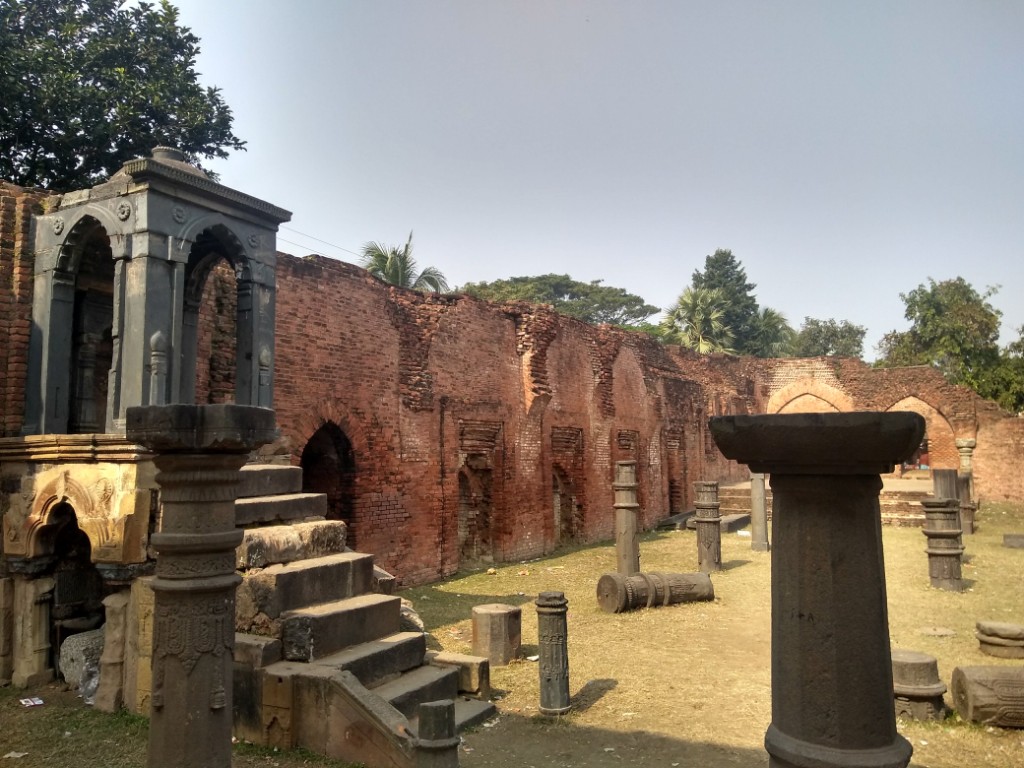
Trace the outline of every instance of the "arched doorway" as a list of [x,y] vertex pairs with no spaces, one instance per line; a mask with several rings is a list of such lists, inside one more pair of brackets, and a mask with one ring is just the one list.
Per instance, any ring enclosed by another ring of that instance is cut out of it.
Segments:
[[347,526],[347,543],[350,548],[356,549],[359,533],[353,519],[353,502],[356,467],[354,452],[351,442],[345,433],[335,423],[327,422],[310,437],[303,450],[300,460],[303,476],[303,492],[327,494],[330,519],[344,520]]

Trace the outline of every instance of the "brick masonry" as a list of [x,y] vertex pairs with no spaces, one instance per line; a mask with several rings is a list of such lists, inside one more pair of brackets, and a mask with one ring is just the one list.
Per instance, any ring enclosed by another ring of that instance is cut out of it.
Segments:
[[[542,307],[518,303],[493,304],[465,296],[428,296],[384,285],[358,267],[323,257],[278,255],[275,402],[283,449],[295,464],[317,464],[318,456],[302,455],[311,437],[328,424],[345,435],[345,510],[359,546],[407,584],[424,583],[456,571],[464,555],[460,534],[485,519],[488,530],[478,545],[485,559],[513,561],[553,550],[568,529],[556,530],[553,494],[558,488],[562,515],[572,505],[571,535],[578,541],[608,540],[613,534],[613,466],[619,460],[636,460],[643,527],[692,505],[694,480],[741,481],[747,470],[721,457],[705,427],[709,415],[822,410],[915,410],[927,418],[932,467],[958,467],[954,438],[976,438],[975,482],[982,499],[1024,498],[1024,480],[1014,466],[1024,447],[1024,423],[967,390],[949,385],[931,368],[875,369],[855,359],[774,360],[700,355],[608,326],[590,326]],[[0,427],[3,435],[18,435],[24,416],[24,386],[31,307],[31,214],[45,202],[42,193],[0,185]],[[214,272],[205,300],[221,312],[202,312],[198,392],[203,402],[230,397],[233,346],[230,342],[234,308],[229,272]]]

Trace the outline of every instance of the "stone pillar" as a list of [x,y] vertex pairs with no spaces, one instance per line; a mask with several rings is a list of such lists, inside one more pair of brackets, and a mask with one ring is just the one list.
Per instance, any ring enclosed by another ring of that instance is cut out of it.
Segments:
[[721,519],[719,513],[720,504],[718,500],[718,483],[710,481],[699,481],[695,483],[696,497],[696,516],[695,520],[697,536],[698,570],[707,573],[721,570]]
[[100,677],[95,699],[95,709],[106,712],[118,712],[124,703],[124,680],[126,649],[126,625],[128,612],[129,590],[123,590],[106,597],[103,601],[105,609],[104,642],[102,654],[100,658]]
[[617,572],[624,576],[629,576],[640,571],[640,563],[637,513],[639,506],[637,499],[636,461],[620,461],[615,464],[615,480],[613,484],[616,527],[616,552]]
[[751,472],[751,529],[752,537],[751,550],[764,552],[770,550],[767,528],[767,514],[765,480],[765,474]]
[[972,491],[972,476],[960,473],[957,478],[958,497],[960,502],[960,512],[961,526],[964,534],[973,534],[975,530],[975,517],[977,509],[977,504],[973,502]]
[[958,592],[964,589],[961,568],[961,559],[964,548],[960,542],[961,532],[959,518],[959,504],[957,499],[925,499],[921,503],[925,510],[925,525],[922,532],[927,538],[927,549],[930,582],[933,587]]
[[235,527],[235,501],[239,470],[251,450],[274,439],[274,411],[235,405],[129,407],[126,416],[127,437],[154,451],[162,506],[161,529],[149,539],[157,552],[156,574],[151,583],[155,598],[152,681],[148,768],[185,768],[189,766],[231,768],[232,694],[235,590],[240,580],[234,569],[235,550],[244,533]]
[[974,501],[973,466],[973,453],[977,443],[976,439],[970,438],[956,438],[955,445],[960,457],[960,463],[959,474],[961,478],[966,478],[967,488],[967,494],[960,496],[961,501]]
[[540,702],[539,711],[545,715],[560,715],[568,713],[571,707],[569,693],[569,672],[567,642],[567,601],[562,592],[549,591],[540,593],[537,599],[540,684]]
[[459,764],[458,747],[461,741],[456,731],[455,712],[455,702],[449,699],[419,704],[417,711],[418,730],[416,747],[417,751],[416,768],[456,768]]
[[13,670],[13,605],[14,591],[13,578],[0,578],[0,687],[10,683]]
[[50,621],[50,612],[55,581],[52,577],[27,578],[19,575],[14,577],[13,594],[13,661],[12,682],[15,687],[26,688],[46,683],[54,679],[54,669],[51,662]]
[[770,472],[773,497],[772,613],[772,721],[764,738],[771,768],[852,768],[856,766],[904,768],[911,758],[912,746],[896,732],[891,651],[889,641],[879,498],[882,473],[887,473],[916,450],[924,433],[924,419],[911,412],[843,413],[721,417],[710,419],[710,429],[724,457],[749,465],[753,472]]
[[474,606],[472,610],[472,651],[474,655],[487,658],[491,666],[506,666],[518,656],[521,646],[521,608],[513,605],[494,603]]

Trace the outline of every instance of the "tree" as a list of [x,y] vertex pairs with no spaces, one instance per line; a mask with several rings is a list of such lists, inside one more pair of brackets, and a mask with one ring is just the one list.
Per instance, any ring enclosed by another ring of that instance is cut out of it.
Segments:
[[809,317],[805,317],[803,325],[794,338],[790,354],[795,357],[805,357],[828,356],[861,358],[863,353],[863,342],[866,331],[865,327],[853,324],[845,320],[839,323],[830,318],[824,321]]
[[725,321],[726,313],[726,299],[719,289],[690,287],[685,289],[674,306],[668,310],[662,324],[667,342],[680,344],[701,354],[707,354],[715,352],[733,353],[732,345],[733,339],[732,332]]
[[884,366],[931,365],[940,369],[951,383],[965,385],[977,390],[984,371],[996,367],[1000,357],[998,342],[1001,313],[987,301],[999,289],[990,287],[980,294],[961,277],[936,283],[931,277],[927,286],[923,284],[909,293],[899,295],[906,305],[905,318],[911,321],[910,329],[902,332],[892,331],[884,336],[879,345],[880,357],[878,364]]
[[602,285],[601,279],[586,283],[575,280],[568,275],[546,274],[532,277],[517,277],[489,282],[468,283],[460,288],[460,292],[490,301],[524,301],[540,304],[550,304],[556,311],[592,324],[606,323],[626,327],[638,327],[645,319],[658,312],[660,308],[648,304],[640,297],[629,293],[621,288]]
[[723,323],[731,331],[736,352],[742,354],[756,354],[757,343],[755,339],[758,310],[758,304],[753,294],[756,285],[748,282],[745,271],[738,260],[729,249],[718,249],[713,254],[706,257],[704,271],[694,271],[692,278],[692,286],[696,289],[717,289],[723,298]]
[[245,144],[232,133],[232,115],[217,89],[201,87],[195,67],[200,41],[188,28],[178,26],[178,11],[165,0],[121,8],[122,0],[4,0],[0,5],[0,177],[23,186],[38,186],[60,191],[89,187],[104,180],[130,159],[147,155],[155,145],[175,146],[195,163],[200,158],[227,157],[229,149],[244,149]]
[[994,400],[1003,408],[1018,415],[1024,412],[1024,326],[1017,329],[1018,339],[1010,344],[1001,352],[998,362],[992,367],[981,372],[976,392],[985,397]]
[[442,272],[435,267],[429,266],[417,273],[418,266],[412,255],[412,239],[413,235],[412,230],[406,244],[400,249],[394,246],[387,246],[374,242],[368,242],[363,247],[360,265],[371,274],[389,284],[413,290],[443,293],[450,289]]
[[791,327],[782,313],[769,307],[763,307],[754,315],[750,335],[747,342],[747,349],[749,353],[761,358],[782,357],[788,353],[796,332]]

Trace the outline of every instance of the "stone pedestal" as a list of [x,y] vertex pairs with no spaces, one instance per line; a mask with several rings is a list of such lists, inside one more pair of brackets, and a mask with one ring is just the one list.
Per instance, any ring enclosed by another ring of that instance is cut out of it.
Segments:
[[488,659],[491,666],[505,666],[518,656],[521,646],[521,607],[496,603],[474,606],[472,610],[472,647],[473,655],[480,656]]
[[415,764],[417,768],[457,768],[459,764],[458,747],[461,741],[456,731],[455,712],[455,703],[450,698],[426,703],[419,704],[417,711],[418,730],[416,747],[417,753]]
[[943,696],[947,689],[945,684],[939,678],[937,659],[933,656],[920,652],[904,650],[892,650],[892,658],[895,710],[897,717],[919,720],[942,720],[946,713]]
[[912,755],[912,746],[896,732],[879,501],[881,478],[915,451],[924,433],[924,420],[914,413],[880,413],[796,414],[711,418],[710,430],[725,457],[748,465],[753,472],[770,472],[773,496],[772,611],[772,720],[764,742],[773,768],[850,768],[857,766],[904,768]]
[[162,506],[161,529],[150,538],[157,552],[156,574],[151,583],[155,601],[148,767],[153,768],[231,768],[232,656],[234,645],[235,589],[240,580],[234,569],[235,549],[242,539],[242,531],[235,528],[235,502],[239,471],[251,450],[274,439],[274,411],[255,407],[230,405],[189,406],[174,405],[129,408],[126,425],[128,438],[154,451]]
[[950,591],[963,591],[964,585],[962,580],[961,561],[963,551],[959,515],[959,502],[954,498],[922,500],[925,513],[925,526],[922,533],[927,537],[928,544],[926,550],[928,556],[929,574],[931,586]]
[[752,539],[751,550],[764,552],[769,551],[766,496],[765,473],[751,473],[751,533]]
[[1001,658],[1024,659],[1024,626],[1006,622],[990,621],[978,621],[976,625],[976,636],[979,641],[979,650],[988,655]]
[[616,463],[615,470],[614,494],[617,572],[623,576],[629,576],[640,571],[640,562],[637,512],[639,508],[637,492],[636,469],[636,461],[621,461]]
[[570,709],[568,652],[567,647],[567,601],[562,592],[541,592],[537,599],[540,690],[540,699],[539,710],[543,715],[560,715],[568,713]]
[[697,534],[698,568],[701,572],[708,573],[721,570],[721,518],[719,514],[720,504],[718,498],[718,482],[699,481],[695,483],[696,497],[695,506],[696,510],[695,525]]

